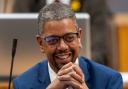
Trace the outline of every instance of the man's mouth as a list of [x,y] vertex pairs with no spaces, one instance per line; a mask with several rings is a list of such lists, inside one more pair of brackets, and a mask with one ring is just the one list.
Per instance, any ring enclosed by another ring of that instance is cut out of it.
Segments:
[[67,59],[67,58],[71,56],[71,53],[63,53],[59,54],[56,54],[55,57],[61,60]]
[[70,52],[66,53],[62,53],[58,54],[60,53],[56,54],[55,54],[54,58],[58,66],[61,67],[66,64],[72,61],[72,53]]

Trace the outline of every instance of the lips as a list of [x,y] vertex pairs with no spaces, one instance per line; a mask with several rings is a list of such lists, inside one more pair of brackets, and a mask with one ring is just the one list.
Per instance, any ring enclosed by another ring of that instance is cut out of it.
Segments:
[[61,60],[67,59],[71,54],[72,53],[63,53],[61,54],[56,54],[55,57]]
[[71,62],[72,58],[72,53],[70,52],[66,53],[59,53],[55,54],[54,59],[58,66],[59,67],[61,67],[66,64],[70,62]]

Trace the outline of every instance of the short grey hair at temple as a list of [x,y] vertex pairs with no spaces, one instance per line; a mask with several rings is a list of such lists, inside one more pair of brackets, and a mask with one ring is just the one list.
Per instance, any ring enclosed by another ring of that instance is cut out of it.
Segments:
[[42,30],[43,32],[43,27],[46,22],[55,20],[59,20],[67,18],[70,18],[75,21],[76,25],[77,28],[78,26],[76,21],[76,17],[75,14],[68,5],[56,2],[54,2],[54,3],[46,5],[47,6],[43,6],[45,7],[41,9],[39,13],[38,20],[38,34],[41,34]]

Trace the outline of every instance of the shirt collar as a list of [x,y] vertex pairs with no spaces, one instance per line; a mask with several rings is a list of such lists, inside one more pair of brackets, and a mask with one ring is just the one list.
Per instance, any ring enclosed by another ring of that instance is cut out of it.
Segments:
[[[51,67],[50,66],[48,61],[48,70],[51,82],[57,77],[57,75]],[[78,58],[77,58],[75,63],[79,65],[79,63]]]

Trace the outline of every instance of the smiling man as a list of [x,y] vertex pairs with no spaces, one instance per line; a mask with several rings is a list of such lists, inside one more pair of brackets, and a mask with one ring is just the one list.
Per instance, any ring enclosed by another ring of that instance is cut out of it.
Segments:
[[41,52],[45,54],[47,56],[47,60],[40,63],[36,65],[21,75],[16,78],[13,82],[14,89],[122,89],[122,78],[120,74],[115,71],[104,66],[91,61],[84,57],[79,56],[79,52],[81,47],[81,31],[82,31],[78,26],[76,20],[75,13],[71,10],[69,6],[66,5],[61,3],[56,2],[51,4],[50,4],[41,9],[38,17],[39,31],[38,35],[36,36]]

